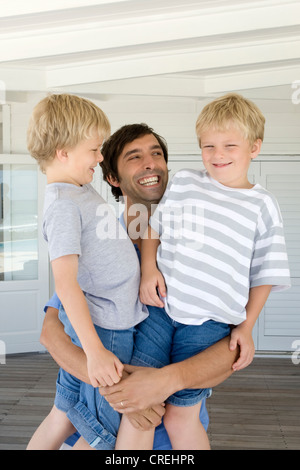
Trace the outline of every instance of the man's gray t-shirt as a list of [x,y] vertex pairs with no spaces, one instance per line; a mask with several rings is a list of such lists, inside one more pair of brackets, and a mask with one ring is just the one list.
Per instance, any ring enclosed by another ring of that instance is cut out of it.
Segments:
[[140,301],[138,296],[140,277],[140,270],[139,261],[134,247],[125,230],[121,226],[115,216],[112,209],[94,189],[91,185],[77,186],[65,183],[53,183],[46,186],[44,209],[43,234],[45,239],[48,243],[50,261],[66,255],[78,254],[78,282],[85,295],[93,323],[103,328],[121,330],[131,328],[146,318],[148,314],[147,308]]

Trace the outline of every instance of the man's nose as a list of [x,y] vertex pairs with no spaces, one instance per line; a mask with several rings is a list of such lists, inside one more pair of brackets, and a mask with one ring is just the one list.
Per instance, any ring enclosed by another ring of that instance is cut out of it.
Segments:
[[155,167],[155,163],[153,158],[152,155],[146,155],[144,158],[144,168],[147,169],[153,169]]

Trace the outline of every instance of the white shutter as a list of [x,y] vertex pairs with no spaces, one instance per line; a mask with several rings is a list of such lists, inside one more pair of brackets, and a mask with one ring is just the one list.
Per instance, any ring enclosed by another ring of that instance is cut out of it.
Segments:
[[290,268],[292,280],[292,287],[286,291],[271,294],[259,319],[258,325],[259,335],[257,349],[262,350],[285,351],[291,351],[293,348],[293,343],[300,335],[300,162],[289,161],[287,156],[285,162],[261,162],[261,184],[272,193],[276,196],[282,213]]

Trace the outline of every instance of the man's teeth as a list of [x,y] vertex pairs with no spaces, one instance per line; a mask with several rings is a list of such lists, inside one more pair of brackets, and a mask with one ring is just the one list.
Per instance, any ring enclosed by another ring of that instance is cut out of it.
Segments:
[[158,177],[148,177],[150,178],[146,178],[140,181],[140,184],[146,186],[150,186],[158,183]]

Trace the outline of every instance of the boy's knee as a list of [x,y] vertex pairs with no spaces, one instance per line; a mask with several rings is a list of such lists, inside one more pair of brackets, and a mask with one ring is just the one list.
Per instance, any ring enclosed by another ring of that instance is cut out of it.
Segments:
[[64,412],[60,410],[54,405],[50,412],[48,416],[48,420],[51,425],[51,426],[55,427],[62,428],[65,430],[69,430],[71,434],[71,432],[75,432],[76,430],[75,428],[68,418],[65,412]]
[[163,419],[164,423],[164,426],[169,434],[172,430],[180,428],[181,424],[185,424],[183,423],[186,422],[186,418],[184,415],[182,407],[168,406],[167,407],[166,412]]

